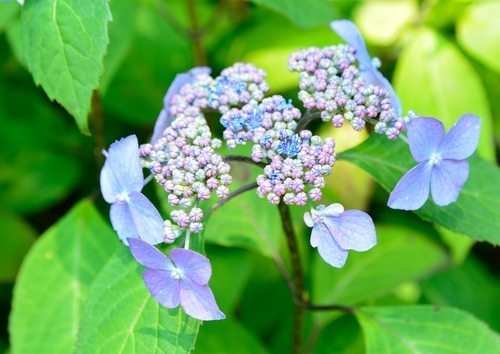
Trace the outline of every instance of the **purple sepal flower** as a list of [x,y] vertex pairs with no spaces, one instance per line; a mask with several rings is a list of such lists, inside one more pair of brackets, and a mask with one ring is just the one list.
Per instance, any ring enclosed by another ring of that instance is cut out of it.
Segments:
[[340,268],[344,266],[348,255],[348,250],[366,251],[376,245],[376,234],[374,225],[370,216],[364,212],[356,210],[351,210],[345,211],[341,204],[335,203],[326,207],[322,205],[315,209],[311,209],[311,213],[307,212],[304,215],[304,220],[307,226],[312,227],[310,243],[312,247],[317,247],[320,255],[326,262],[334,267]]
[[401,114],[402,109],[398,98],[391,84],[378,70],[378,65],[375,65],[367,50],[365,42],[361,34],[355,24],[349,20],[339,20],[330,22],[330,27],[345,41],[356,50],[356,55],[358,59],[360,72],[367,83],[378,86],[386,90],[390,97],[392,107],[394,108],[397,114]]
[[408,140],[411,153],[418,164],[403,176],[390,195],[388,202],[388,206],[394,209],[415,210],[423,206],[428,198],[430,193],[436,205],[445,206],[456,201],[468,177],[469,171],[469,165],[466,159],[473,154],[478,145],[480,130],[480,119],[472,114],[464,114],[446,134],[442,123],[434,118],[426,118],[420,117],[412,119],[408,127]]
[[168,308],[175,308],[180,305],[189,316],[203,321],[224,319],[225,315],[221,312],[216,303],[213,293],[208,286],[208,282],[211,276],[211,265],[207,258],[196,252],[181,248],[176,248],[170,251],[170,259],[154,247],[139,239],[128,239],[131,252],[136,261],[147,268],[143,273],[144,282],[152,295],[159,303]]
[[153,144],[162,137],[163,132],[171,123],[174,118],[169,112],[169,108],[171,104],[171,101],[175,95],[179,93],[182,88],[185,84],[191,83],[195,80],[198,75],[206,74],[210,74],[211,69],[207,67],[195,67],[188,72],[184,73],[177,74],[172,83],[168,89],[166,94],[164,98],[164,106],[159,115],[155,124],[153,134],[151,139],[151,143]]
[[134,134],[113,143],[106,154],[106,160],[100,175],[101,192],[106,202],[111,203],[110,214],[111,222],[120,239],[127,245],[127,238],[140,238],[151,244],[157,244],[164,241],[163,234],[163,219],[152,203],[140,192],[143,187],[144,180],[139,155],[138,139]]

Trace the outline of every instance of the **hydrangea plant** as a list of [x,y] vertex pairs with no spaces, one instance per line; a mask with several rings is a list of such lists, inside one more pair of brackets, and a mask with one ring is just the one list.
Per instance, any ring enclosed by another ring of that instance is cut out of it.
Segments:
[[[22,100],[0,102],[0,118],[16,116],[3,125],[1,140],[7,143],[0,160],[0,180],[5,187],[0,214],[7,242],[1,257],[0,282],[9,268],[19,227],[11,227],[2,208],[13,208],[48,228],[27,254],[15,284],[9,325],[11,353],[233,353],[426,352],[500,352],[498,310],[500,289],[495,279],[475,257],[482,244],[469,253],[473,240],[499,244],[500,172],[492,163],[492,118],[474,72],[463,58],[472,54],[475,64],[499,68],[494,60],[495,42],[483,33],[495,33],[497,18],[483,21],[492,11],[489,3],[465,3],[453,15],[439,16],[443,2],[420,4],[419,21],[407,20],[408,27],[391,30],[402,35],[397,40],[379,37],[394,21],[377,31],[367,14],[382,3],[295,2],[290,9],[273,1],[186,2],[189,21],[177,21],[180,2],[7,0],[0,4],[0,28],[13,52],[1,48],[2,87],[8,87],[6,98],[22,92]],[[45,134],[37,117],[67,118],[59,105],[76,119],[75,134],[64,124],[49,124]],[[31,215],[45,201],[59,199],[64,189],[68,197],[55,208]],[[53,101],[41,100],[23,65]],[[329,21],[353,10],[362,32],[349,20]],[[50,228],[47,219],[63,209],[67,215]],[[472,42],[468,36],[484,22],[490,25]],[[28,95],[9,84],[27,81],[31,90]],[[311,37],[293,36],[301,28],[314,27]],[[449,37],[471,44],[457,52]],[[85,199],[66,213],[66,208],[80,192]],[[373,45],[384,45],[380,60],[371,56]],[[349,171],[352,162],[370,175]],[[449,33],[451,17],[457,19],[454,34]],[[8,345],[0,333],[0,353]],[[83,188],[67,187],[80,178]],[[274,37],[268,42],[257,28]],[[275,11],[289,17],[287,25]],[[47,165],[48,174],[35,172]],[[50,148],[38,151],[39,143]],[[194,55],[185,52],[190,44]],[[6,285],[0,295],[11,291]],[[492,113],[495,94],[491,92]]]
[[[265,82],[266,73],[252,64],[238,63],[223,70],[215,79],[207,67],[198,67],[177,76],[168,90],[150,142],[138,147],[136,136],[130,136],[114,143],[111,147],[101,174],[101,187],[105,200],[112,204],[111,219],[120,239],[130,246],[134,259],[148,268],[144,274],[144,280],[153,297],[163,305],[170,308],[180,306],[192,317],[202,320],[224,319],[207,284],[211,273],[210,261],[201,254],[202,248],[192,249],[190,238],[199,237],[204,229],[206,211],[218,201],[227,201],[250,189],[256,189],[255,198],[264,198],[271,204],[279,206],[287,241],[295,244],[295,235],[288,216],[290,207],[308,205],[311,211],[304,214],[304,223],[312,229],[310,244],[317,249],[324,261],[334,267],[343,268],[349,250],[368,251],[377,244],[374,222],[368,214],[359,210],[345,210],[341,204],[321,205],[326,179],[335,165],[336,145],[333,137],[322,138],[306,128],[316,118],[337,128],[349,123],[356,132],[371,124],[374,133],[384,135],[391,140],[401,138],[408,142],[411,153],[419,164],[404,176],[390,195],[388,205],[393,208],[411,210],[420,208],[428,197],[430,188],[436,205],[448,205],[457,199],[468,175],[467,159],[478,146],[480,121],[477,117],[465,114],[445,136],[442,123],[433,118],[422,118],[411,112],[402,116],[399,100],[388,80],[382,76],[370,58],[361,34],[351,21],[333,21],[330,27],[349,43],[321,48],[312,47],[292,53],[289,60],[289,70],[299,73],[299,98],[304,111],[280,95],[265,96],[270,86]],[[158,210],[140,193],[143,181],[140,165],[149,170],[153,179],[165,191],[165,199],[172,208],[167,219],[160,223]],[[230,161],[235,159],[257,165],[263,169],[253,184],[235,191],[230,191],[232,181]],[[223,127],[222,140],[214,136],[206,116],[206,111],[215,111],[220,115],[219,124]],[[240,145],[251,145],[250,156],[223,155],[219,152],[224,144],[229,151]],[[152,246],[161,242],[172,244],[171,261]],[[307,302],[298,292],[298,302]]]

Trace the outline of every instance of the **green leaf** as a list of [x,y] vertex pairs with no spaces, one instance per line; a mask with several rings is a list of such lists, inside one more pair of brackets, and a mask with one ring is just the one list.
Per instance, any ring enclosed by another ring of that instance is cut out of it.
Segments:
[[[424,219],[434,222],[448,229],[475,239],[487,241],[493,244],[500,244],[500,193],[500,184],[491,182],[500,180],[500,169],[475,155],[469,159],[470,165],[470,171],[469,178],[462,190],[457,201],[445,207],[439,207],[430,200],[420,209],[416,213]],[[389,191],[393,189],[397,182],[408,169],[416,164],[413,160],[405,143],[401,141],[390,141],[384,137],[374,135],[362,144],[339,155],[339,158],[345,159],[357,165],[370,173],[381,186]]]
[[208,244],[207,246],[207,256],[210,260],[212,267],[212,277],[210,281],[212,291],[214,292],[217,303],[222,311],[229,317],[236,309],[244,287],[251,273],[251,261],[250,252],[242,249],[234,248],[226,248]]
[[[405,109],[414,110],[418,115],[435,117],[440,120],[449,128],[463,114],[472,113],[480,117],[482,122],[481,135],[478,150],[485,158],[493,160],[495,155],[493,141],[492,119],[487,96],[479,76],[467,59],[453,44],[437,33],[427,28],[421,28],[412,35],[404,47],[397,64],[394,76],[394,85]],[[416,90],[426,94],[414,94]]]
[[305,1],[272,0],[251,0],[253,3],[267,7],[286,16],[299,27],[306,28],[322,25],[326,25],[331,21],[337,17],[337,13],[336,8],[332,2],[327,0]]
[[85,153],[86,140],[61,111],[54,107],[40,90],[35,88],[32,82],[26,83],[21,81],[24,85],[14,85],[8,81],[0,80],[0,92],[9,92],[9,99],[0,100],[0,139],[2,148],[0,150],[0,186],[2,193],[0,204],[9,209],[22,214],[32,213],[48,207],[68,196],[81,179],[82,171],[85,167],[85,160],[80,157]]
[[500,284],[497,278],[493,277],[485,266],[473,257],[469,257],[461,266],[436,275],[422,282],[422,288],[425,298],[434,304],[445,306],[451,306],[465,310],[485,321],[496,331],[500,331],[500,316],[498,316],[498,310],[500,307]]
[[89,201],[83,201],[76,206],[63,218],[43,235],[31,249],[22,266],[14,290],[13,308],[9,326],[13,353],[73,353],[76,338],[80,325],[81,312],[92,282],[114,251],[120,244],[115,234],[102,219]]
[[22,12],[22,22],[24,38],[24,57],[36,83],[41,85],[50,98],[60,103],[69,113],[73,115],[81,131],[85,134],[89,134],[87,116],[91,109],[91,98],[93,90],[98,87],[98,80],[102,70],[102,63],[108,41],[107,24],[111,17],[107,1],[97,0],[49,0],[45,1],[27,1]]
[[77,343],[77,353],[185,353],[190,353],[194,345],[200,322],[186,315],[180,307],[175,309],[168,309],[162,306],[151,296],[142,279],[141,274],[143,267],[136,263],[127,247],[122,245],[109,260],[93,283],[88,295],[88,299],[83,311]]
[[399,285],[410,280],[416,280],[428,276],[446,264],[448,260],[445,251],[429,240],[422,234],[411,228],[381,225],[376,225],[378,244],[369,251],[361,253],[351,251],[345,266],[341,269],[332,268],[319,257],[315,259],[312,270],[313,278],[313,298],[315,303],[320,304],[332,303],[350,305],[378,298],[391,292]]
[[12,0],[7,2],[8,3],[2,2],[0,5],[0,32],[5,28],[10,20],[21,8],[20,4],[19,4],[14,0]]
[[[191,44],[178,29],[163,18],[160,11],[148,2],[136,1],[135,24],[132,43],[129,51],[110,82],[103,97],[103,106],[105,110],[119,119],[135,126],[153,125],[163,105],[163,98],[169,86],[177,73],[188,71],[194,64],[192,58]],[[122,0],[112,0],[118,2]]]
[[214,321],[205,323],[200,331],[194,353],[204,354],[208,353],[227,354],[264,354],[269,353],[258,340],[255,335],[239,323],[230,319],[222,321]]
[[113,20],[109,24],[109,43],[103,64],[104,70],[100,80],[99,89],[101,93],[105,93],[110,83],[123,61],[131,45],[134,26],[134,22],[136,10],[136,2],[133,0],[111,0],[109,3],[111,12],[113,16]]
[[456,353],[468,354],[473,353],[500,353],[500,336],[489,328],[485,324],[466,312],[451,308],[441,308],[433,306],[396,306],[394,307],[369,307],[360,309],[356,314],[364,333],[367,354],[374,353],[382,353],[389,354],[393,353],[402,354],[408,353],[415,354],[420,353],[424,354],[431,353],[435,354]]
[[0,229],[0,240],[2,240],[2,246],[0,249],[0,282],[13,282],[16,276],[22,261],[36,237],[35,231],[22,219],[7,210],[0,209],[0,225],[3,225]]
[[353,354],[364,353],[364,343],[360,325],[359,324],[354,316],[349,314],[350,315],[344,315],[329,324],[322,329],[321,329],[314,345],[314,354]]
[[461,46],[472,56],[493,70],[500,73],[500,63],[498,59],[500,56],[500,41],[497,39],[500,38],[500,24],[498,20],[498,14],[500,11],[500,3],[496,2],[481,2],[472,4],[462,13],[457,22],[457,39]]
[[267,200],[258,198],[253,190],[251,190],[231,200],[219,209],[215,211],[208,221],[205,233],[207,241],[224,246],[235,247],[240,247],[255,251],[269,257],[273,257],[277,254],[282,232],[279,220],[279,213],[276,206],[269,204]]

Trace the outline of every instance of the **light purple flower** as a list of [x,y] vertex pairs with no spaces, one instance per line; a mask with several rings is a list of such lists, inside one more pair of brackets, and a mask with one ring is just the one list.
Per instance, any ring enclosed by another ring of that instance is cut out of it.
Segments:
[[401,114],[401,105],[397,96],[391,84],[378,70],[380,63],[378,60],[375,61],[369,56],[364,39],[356,26],[352,21],[346,20],[339,20],[330,22],[330,27],[343,39],[352,47],[355,48],[357,57],[359,62],[359,68],[362,75],[368,84],[376,85],[386,90],[390,97],[392,107],[393,107],[397,114]]
[[446,134],[442,123],[434,118],[424,118],[420,117],[412,119],[408,127],[408,140],[411,153],[418,164],[404,175],[389,196],[388,206],[394,209],[415,210],[423,206],[430,194],[436,205],[445,206],[456,201],[468,177],[469,171],[469,165],[466,159],[471,156],[477,147],[480,133],[480,119],[472,114],[464,114]]
[[171,101],[176,94],[178,94],[184,85],[194,82],[198,75],[206,74],[210,74],[211,69],[207,67],[196,67],[185,73],[177,74],[169,88],[164,98],[164,106],[159,115],[156,122],[151,140],[153,144],[161,138],[164,130],[169,126],[174,118],[169,112],[169,108],[171,104]]
[[163,236],[163,219],[155,207],[141,192],[144,181],[139,155],[138,139],[134,134],[113,143],[106,154],[106,160],[100,175],[101,192],[106,202],[111,203],[110,214],[111,222],[120,239],[127,245],[127,238],[140,238],[151,244],[157,244],[164,241]]
[[202,255],[193,251],[181,248],[176,248],[170,251],[170,259],[154,247],[139,239],[129,239],[130,249],[136,261],[148,268],[143,273],[144,282],[154,298],[161,304],[168,308],[175,308],[180,305],[189,316],[201,320],[215,320],[224,319],[225,315],[221,312],[216,303],[213,293],[208,286],[208,282],[211,276],[211,266],[209,260]]
[[325,261],[334,267],[340,268],[344,266],[348,255],[348,250],[366,251],[376,245],[376,234],[374,225],[370,216],[364,212],[356,210],[351,210],[345,211],[341,204],[335,203],[326,207],[322,205],[315,209],[311,209],[311,213],[307,212],[304,215],[304,220],[307,226],[312,227],[310,243],[312,247],[317,247],[320,255]]

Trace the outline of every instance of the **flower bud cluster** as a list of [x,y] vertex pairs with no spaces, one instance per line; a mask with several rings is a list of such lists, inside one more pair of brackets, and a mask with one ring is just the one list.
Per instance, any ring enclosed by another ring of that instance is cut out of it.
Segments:
[[258,154],[260,157],[253,157],[255,161],[259,162],[264,158],[265,154],[261,154],[262,150],[266,150],[270,147],[268,141],[275,135],[277,131],[285,129],[294,130],[301,115],[300,110],[293,106],[291,101],[286,101],[282,96],[274,95],[275,96],[265,98],[259,103],[253,100],[240,108],[233,108],[223,114],[220,120],[221,124],[226,128],[223,133],[223,137],[229,148],[234,148],[238,144],[242,144],[251,141],[261,147]]
[[218,77],[214,79],[208,88],[208,107],[215,109],[222,113],[226,113],[231,107],[240,106],[251,101],[261,101],[268,90],[269,86],[265,80],[266,73],[262,70],[251,64],[237,63],[225,69],[224,69]]
[[180,234],[178,229],[187,229],[194,233],[200,232],[203,228],[203,211],[198,207],[198,203],[208,199],[214,194],[219,198],[225,198],[229,193],[228,185],[233,181],[230,175],[230,165],[226,163],[220,155],[214,152],[222,145],[220,140],[212,137],[206,121],[199,107],[186,105],[185,98],[175,100],[171,109],[177,113],[170,126],[165,129],[161,138],[153,144],[142,145],[140,150],[144,165],[150,168],[156,180],[165,190],[168,194],[167,200],[170,205],[177,208],[170,213],[173,223],[167,220],[164,225],[164,234],[166,242],[172,242]]
[[313,47],[293,53],[289,59],[289,70],[299,72],[299,98],[303,103],[304,107],[309,111],[316,110],[321,112],[321,119],[326,122],[330,122],[335,127],[342,127],[346,120],[356,131],[362,130],[368,122],[375,125],[375,133],[384,134],[390,139],[396,139],[401,131],[405,129],[409,117],[400,117],[396,107],[392,105],[390,95],[385,88],[375,85],[368,85],[359,68],[359,64],[355,49],[348,45],[341,44],[324,48]]
[[268,155],[269,164],[265,166],[264,173],[257,177],[257,192],[260,197],[266,197],[271,204],[278,204],[282,199],[285,204],[305,205],[308,200],[319,201],[322,197],[321,189],[325,186],[324,176],[329,175],[335,162],[334,142],[333,138],[328,138],[323,141],[319,136],[313,136],[310,131],[304,130],[297,134],[291,130],[280,130],[272,140]]

